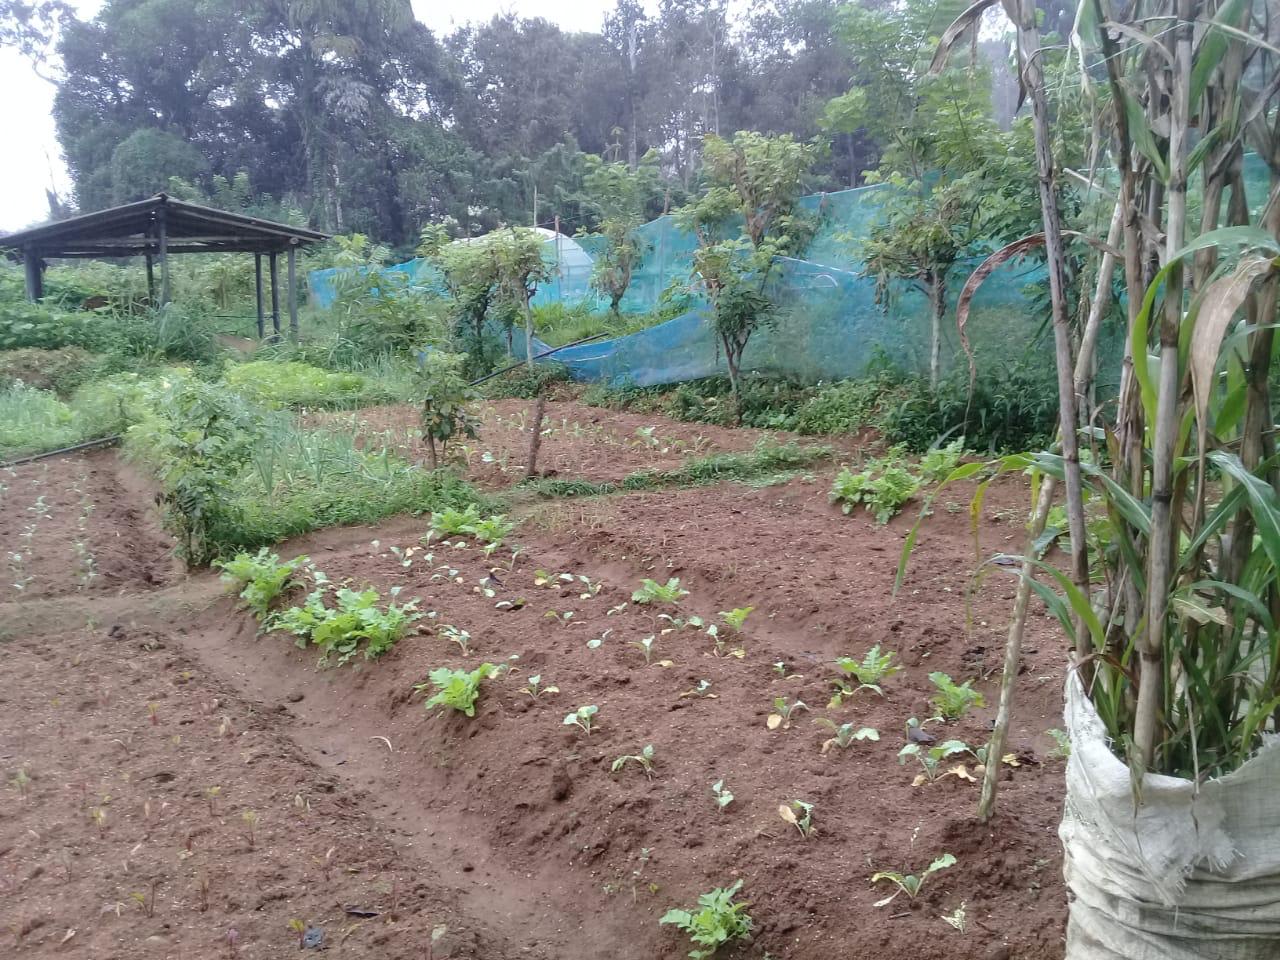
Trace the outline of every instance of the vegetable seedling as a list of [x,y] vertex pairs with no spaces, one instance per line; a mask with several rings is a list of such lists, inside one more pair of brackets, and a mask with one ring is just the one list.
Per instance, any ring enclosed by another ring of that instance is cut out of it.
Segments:
[[457,644],[463,656],[469,656],[471,639],[470,633],[451,624],[444,624],[439,629],[439,635],[448,641]]
[[724,625],[729,629],[735,632],[740,632],[747,618],[754,610],[755,606],[747,606],[745,607],[735,608],[729,611],[721,611],[719,615]]
[[584,705],[579,707],[573,712],[565,716],[562,722],[565,726],[575,725],[581,728],[588,737],[594,725],[594,718],[598,711],[598,705]]
[[644,656],[646,665],[650,664],[653,650],[653,645],[655,641],[656,637],[651,635],[636,641],[631,641],[629,645],[634,646],[641,650]]
[[[903,669],[901,665],[893,663],[896,654],[892,652],[882,652],[878,644],[871,647],[860,662],[850,657],[840,657],[834,663],[842,675],[834,681],[837,691],[833,696],[830,705],[837,708],[844,700],[864,688],[883,696],[882,681]],[[856,688],[849,681],[849,677],[857,681]]]
[[650,780],[653,776],[654,758],[655,754],[653,745],[649,744],[644,747],[639,755],[626,755],[620,756],[614,760],[611,766],[611,771],[615,773],[623,770],[628,762],[633,762],[639,765]]
[[795,712],[799,710],[808,710],[807,704],[800,700],[789,702],[786,697],[779,696],[774,699],[773,704],[776,712],[768,715],[766,725],[769,730],[774,730],[780,727],[785,730],[791,726]]
[[697,947],[688,954],[689,960],[707,960],[715,954],[719,948],[732,941],[744,938],[750,934],[754,922],[746,912],[749,902],[734,903],[734,898],[742,888],[744,882],[740,879],[727,888],[718,888],[698,897],[698,910],[693,912],[680,909],[669,910],[658,922],[662,925],[673,925],[687,934]]
[[536,700],[543,694],[559,693],[559,688],[553,685],[541,686],[542,678],[540,674],[529,676],[527,686],[520,691],[529,695]]
[[245,834],[248,844],[250,850],[255,849],[256,841],[256,832],[259,821],[259,816],[255,811],[247,810],[241,813],[241,818],[245,825]]
[[733,801],[734,797],[732,793],[725,785],[723,778],[711,784],[711,790],[714,796],[718,809],[723,810]]
[[795,826],[803,838],[807,840],[817,831],[812,821],[813,804],[795,798],[787,804],[783,804],[778,807],[778,813],[783,820]]
[[985,756],[985,747],[975,753],[964,741],[948,740],[931,747],[917,743],[909,743],[900,750],[898,756],[900,765],[906,763],[908,757],[916,757],[922,768],[922,773],[918,775],[913,782],[913,786],[918,786],[926,782],[932,783],[945,776],[956,776],[962,779],[974,780],[964,764],[959,764],[943,772],[941,768],[943,761],[950,757],[963,754],[973,755],[982,763]]
[[879,907],[887,905],[900,894],[905,893],[911,901],[916,899],[925,883],[932,874],[956,864],[956,858],[948,853],[944,853],[933,861],[919,876],[891,871],[881,871],[873,874],[870,881],[873,885],[883,880],[887,880],[894,884],[897,888],[893,894],[875,903],[874,906]]
[[665,604],[678,604],[680,600],[689,595],[689,591],[682,589],[679,578],[673,576],[664,584],[660,584],[653,580],[646,578],[642,579],[640,588],[633,592],[632,599],[634,603],[642,605]]
[[948,674],[936,671],[927,675],[938,691],[930,701],[940,717],[951,720],[960,719],[973,707],[985,707],[985,701],[981,693],[972,689],[970,680],[957,685]]
[[855,728],[854,723],[846,723],[838,725],[828,718],[823,717],[814,719],[814,723],[828,728],[833,732],[833,736],[822,743],[821,751],[825,755],[833,746],[846,750],[855,740],[869,740],[876,741],[880,739],[878,731],[874,728],[866,727]]
[[424,702],[424,709],[429,710],[436,706],[449,707],[469,717],[474,717],[476,703],[482,682],[498,673],[500,668],[494,664],[485,662],[473,671],[457,670],[446,667],[437,668],[429,673],[427,682],[415,685],[414,690],[419,693],[427,693],[428,683],[436,689],[436,693]]

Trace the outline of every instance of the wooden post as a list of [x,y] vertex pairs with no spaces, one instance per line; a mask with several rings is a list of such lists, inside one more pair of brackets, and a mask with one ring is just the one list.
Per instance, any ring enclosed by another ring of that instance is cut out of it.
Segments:
[[265,323],[264,308],[263,285],[262,256],[260,252],[255,252],[254,256],[255,266],[255,286],[256,304],[257,334],[260,340],[265,337]]
[[289,317],[289,331],[290,339],[296,342],[298,338],[298,314],[296,264],[296,243],[291,242],[287,252],[287,305]]
[[35,249],[29,247],[24,250],[24,262],[25,288],[27,299],[33,302],[37,301],[43,297],[42,266],[40,256]]
[[542,427],[545,411],[546,393],[544,388],[539,388],[536,398],[533,413],[529,452],[525,475],[526,479],[535,477],[537,473],[537,460],[541,443]]
[[154,304],[155,293],[154,263],[152,254],[148,251],[145,256],[145,260],[148,304]]
[[271,299],[271,313],[273,333],[273,341],[278,341],[280,337],[279,284],[277,251],[271,251],[268,256],[269,260],[270,291]]
[[170,278],[168,260],[168,245],[166,215],[165,207],[161,206],[157,212],[160,268],[161,272],[161,305],[167,305],[171,299]]

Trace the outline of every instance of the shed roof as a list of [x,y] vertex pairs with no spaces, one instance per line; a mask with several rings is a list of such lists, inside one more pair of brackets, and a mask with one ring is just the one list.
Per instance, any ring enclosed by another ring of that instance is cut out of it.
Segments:
[[87,258],[132,256],[160,252],[160,223],[164,224],[167,253],[224,252],[267,253],[328,240],[329,234],[178,200],[161,193],[150,198],[0,236],[0,249],[10,250],[10,254],[33,255],[42,258],[73,257]]

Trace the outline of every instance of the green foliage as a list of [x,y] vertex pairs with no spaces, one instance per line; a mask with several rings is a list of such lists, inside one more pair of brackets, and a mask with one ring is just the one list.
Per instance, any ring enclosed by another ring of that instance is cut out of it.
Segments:
[[[438,706],[448,707],[470,717],[475,716],[475,705],[479,695],[481,683],[498,673],[499,667],[487,661],[472,671],[459,670],[443,667],[432,670],[429,675],[429,683],[437,690],[423,705],[427,709]],[[427,683],[415,685],[415,692],[424,693],[429,689]]]
[[960,437],[945,446],[931,448],[921,459],[917,466],[925,484],[939,484],[955,469],[964,453],[964,438]]
[[82,427],[78,422],[71,407],[57,398],[54,393],[29,386],[20,381],[0,389],[0,459],[9,459],[25,454],[67,446],[86,438]]
[[[461,373],[465,358],[457,354],[430,351],[422,357],[419,372],[419,389],[422,403],[421,418],[423,437],[427,442],[431,466],[434,470],[447,455],[449,441],[460,438],[474,438],[476,434],[475,426],[466,410],[466,405],[475,398],[475,394]],[[440,454],[436,452],[436,443],[440,443]]]
[[96,371],[104,359],[79,347],[63,347],[50,350],[29,347],[0,351],[0,388],[10,387],[19,381],[31,387],[53,390],[64,396]]
[[649,578],[642,579],[640,588],[632,593],[632,602],[643,605],[656,604],[678,604],[680,600],[689,595],[689,591],[681,587],[679,578],[673,576],[664,584],[660,584]]
[[632,762],[640,766],[647,777],[652,778],[653,774],[655,752],[653,745],[649,744],[644,747],[639,755],[625,755],[617,757],[611,764],[611,771],[616,773],[622,771],[628,762]]
[[578,726],[585,734],[589,736],[594,726],[594,718],[598,712],[598,705],[584,705],[579,707],[574,711],[563,718],[562,724],[566,726]]
[[891,373],[883,373],[864,379],[840,381],[821,388],[795,412],[793,423],[795,430],[802,434],[814,435],[855,432],[862,428],[877,425],[879,413],[885,402],[885,395],[901,384],[901,377]]
[[946,719],[960,719],[972,708],[985,706],[985,701],[981,693],[972,689],[972,681],[968,680],[957,685],[948,674],[937,671],[929,673],[929,679],[938,691],[930,701],[939,715]]
[[[894,662],[896,655],[893,651],[882,652],[880,645],[876,644],[871,647],[860,661],[849,657],[840,657],[834,662],[842,676],[835,681],[837,691],[831,702],[832,706],[838,706],[843,702],[843,698],[851,696],[861,689],[868,689],[883,696],[882,681],[902,670],[902,665]],[[858,687],[852,687],[847,680],[851,677],[857,681]]]
[[912,901],[918,896],[926,881],[934,874],[955,864],[957,859],[949,853],[944,853],[933,861],[923,872],[918,875],[900,873],[895,871],[881,871],[872,875],[871,880],[872,885],[886,880],[894,884],[897,889],[890,896],[875,903],[877,907],[886,905],[903,892]]
[[298,637],[297,645],[304,648],[309,642],[321,650],[321,665],[327,665],[335,655],[339,666],[346,664],[363,648],[364,660],[376,659],[388,651],[404,634],[410,624],[420,618],[415,600],[398,607],[393,600],[400,590],[393,588],[391,601],[379,609],[380,594],[375,590],[354,591],[346,587],[335,590],[336,606],[330,606],[325,599],[326,582],[322,582],[308,597],[303,606],[287,608],[269,620],[269,628],[286,630]]
[[746,911],[750,903],[734,901],[744,882],[740,879],[727,888],[718,888],[699,896],[697,911],[671,909],[658,921],[662,925],[673,925],[687,934],[697,947],[688,954],[690,960],[706,960],[714,955],[721,946],[746,937],[751,933],[753,921]]
[[656,156],[648,155],[644,162],[634,167],[621,162],[607,163],[593,156],[587,159],[588,168],[582,184],[588,203],[599,216],[598,232],[605,239],[605,246],[596,258],[591,280],[592,287],[610,301],[609,312],[616,318],[619,314],[619,306],[630,285],[634,269],[648,251],[648,244],[636,234],[636,230],[646,219],[646,201],[661,192],[661,176]]
[[431,536],[441,538],[461,535],[470,536],[487,545],[486,552],[491,553],[505,541],[515,527],[514,523],[501,514],[482,516],[477,504],[470,504],[464,509],[446,508],[431,515]]
[[[968,754],[977,756],[965,742],[957,740],[950,740],[930,746],[913,742],[904,745],[898,753],[899,765],[905,764],[909,758],[913,757],[921,764],[922,774],[917,782],[933,782],[939,779],[943,761],[954,756]],[[977,759],[982,763],[985,759],[985,753]],[[980,749],[985,752],[985,747]]]
[[1047,759],[1053,760],[1060,759],[1064,760],[1069,758],[1071,751],[1071,745],[1070,738],[1066,732],[1057,728],[1052,728],[1046,732],[1055,742],[1055,746],[1051,752],[1047,755]]
[[267,617],[272,603],[282,594],[298,582],[295,573],[308,563],[307,556],[300,556],[283,563],[278,555],[263,547],[256,554],[240,553],[229,560],[216,560],[212,566],[223,571],[221,579],[239,592],[239,596],[261,621]]
[[272,360],[259,360],[229,366],[224,374],[224,380],[231,387],[248,398],[269,407],[345,408],[399,399],[360,375],[348,372],[331,372],[300,362]]
[[842,749],[846,749],[856,741],[865,740],[879,741],[880,737],[876,729],[868,727],[856,727],[851,721],[838,725],[833,721],[825,717],[815,718],[814,723],[832,730],[833,736],[824,742],[822,746],[822,752],[826,753],[833,746]]
[[860,503],[875,516],[877,523],[884,524],[901,509],[903,505],[915,495],[922,481],[894,456],[880,460],[872,460],[863,471],[855,473],[848,467],[842,467],[834,479],[829,498],[832,502],[840,502],[842,510],[847,516]]
[[723,778],[711,784],[711,790],[714,796],[717,808],[722,811],[734,800],[734,795],[726,785]]
[[737,632],[741,631],[747,618],[754,610],[755,606],[746,606],[748,607],[735,608],[729,611],[721,611],[720,614],[721,619],[725,626],[731,630]]

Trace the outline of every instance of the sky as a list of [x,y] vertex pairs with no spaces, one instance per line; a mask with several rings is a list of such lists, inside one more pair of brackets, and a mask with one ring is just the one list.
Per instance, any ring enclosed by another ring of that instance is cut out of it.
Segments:
[[[45,190],[51,186],[64,196],[70,196],[70,181],[58,145],[51,113],[55,87],[39,77],[22,55],[11,49],[0,47],[0,89],[6,92],[0,99],[0,130],[6,131],[9,144],[0,153],[0,232],[9,232],[48,218]],[[425,0],[411,0],[416,17],[440,35],[468,22],[485,22],[497,14],[510,12],[525,18],[542,17],[570,30],[600,30],[605,12],[615,6],[611,0]],[[103,0],[71,0],[81,19],[95,15]],[[656,0],[645,5],[656,7]]]

